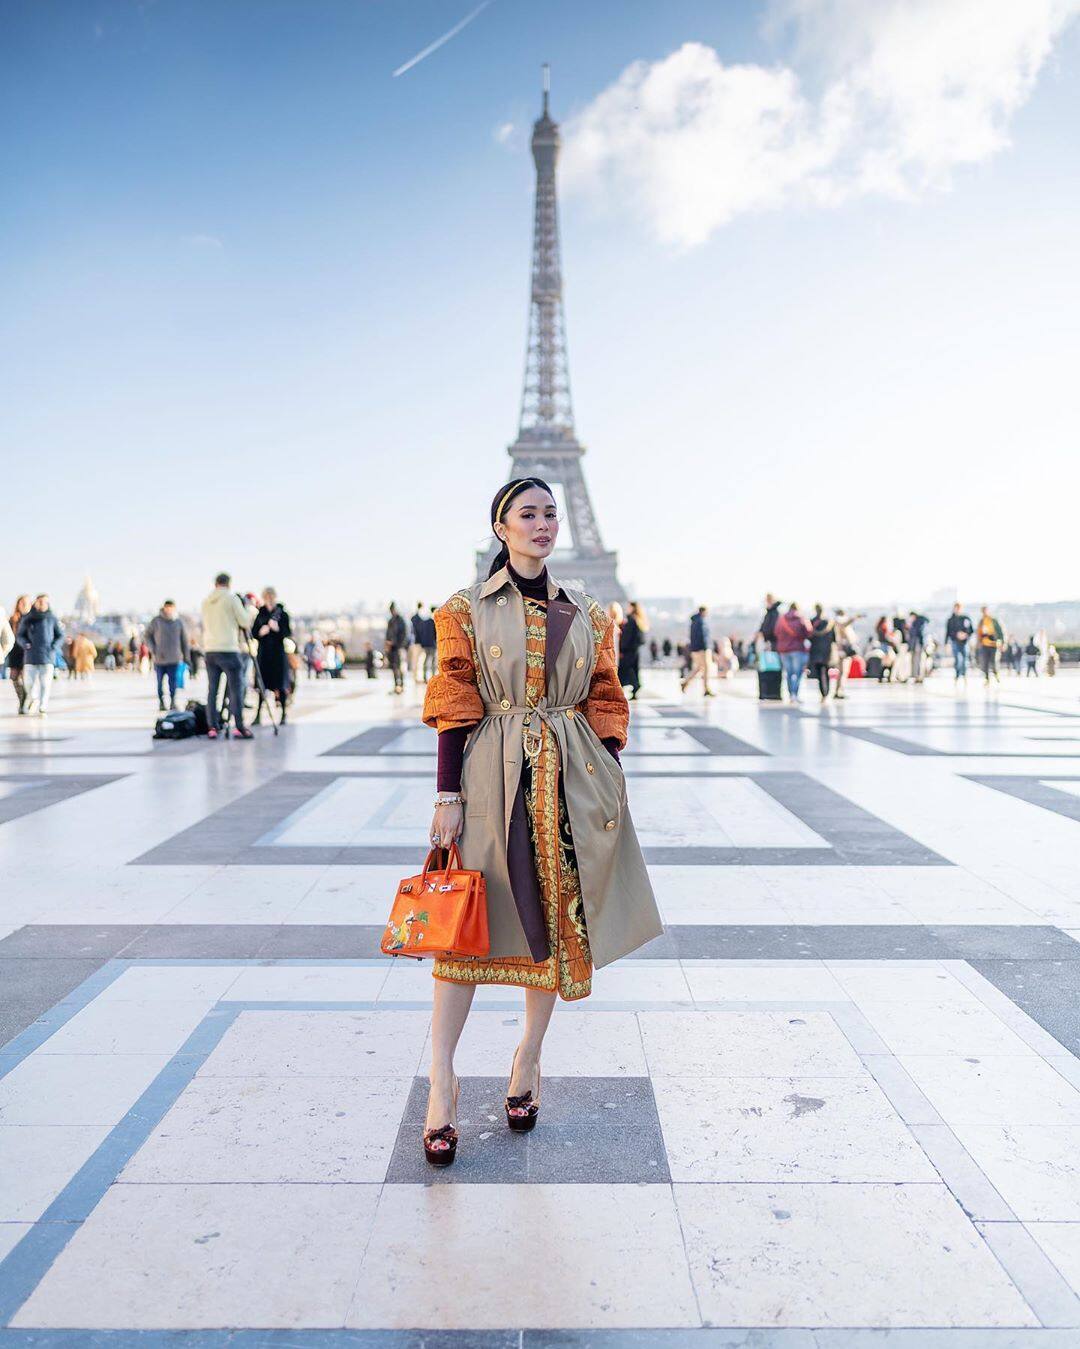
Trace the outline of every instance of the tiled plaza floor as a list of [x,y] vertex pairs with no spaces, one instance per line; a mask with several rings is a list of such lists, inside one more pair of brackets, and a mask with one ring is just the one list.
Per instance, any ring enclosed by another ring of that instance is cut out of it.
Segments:
[[593,997],[557,1008],[545,1046],[542,1120],[533,1135],[508,1134],[500,1104],[521,1024],[520,993],[482,988],[459,1049],[461,1140],[456,1166],[435,1173],[420,1155],[431,987],[429,966],[386,962],[376,948],[396,880],[423,855],[434,777],[434,735],[418,725],[418,692],[393,700],[382,681],[302,682],[293,725],[253,742],[151,744],[151,681],[122,674],[57,685],[49,720],[17,719],[0,693],[0,1348],[344,1346],[851,1349],[1080,1348],[1080,677],[1005,682],[990,694],[937,675],[923,689],[855,684],[845,704],[759,705],[753,679],[739,677],[714,700],[680,696],[671,671],[649,671],[624,759],[633,813],[666,924],[663,937],[595,977]]

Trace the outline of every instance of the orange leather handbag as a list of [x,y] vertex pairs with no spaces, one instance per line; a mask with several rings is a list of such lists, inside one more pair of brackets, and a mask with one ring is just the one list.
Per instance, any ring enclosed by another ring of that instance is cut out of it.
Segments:
[[382,953],[413,958],[456,956],[484,957],[490,950],[485,880],[481,871],[463,869],[456,842],[447,851],[443,870],[437,870],[439,848],[429,850],[421,875],[400,881],[381,945]]

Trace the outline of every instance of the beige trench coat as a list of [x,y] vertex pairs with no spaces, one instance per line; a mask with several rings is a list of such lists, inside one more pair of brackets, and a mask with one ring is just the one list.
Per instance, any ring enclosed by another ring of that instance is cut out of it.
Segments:
[[[533,716],[542,719],[558,741],[560,765],[594,967],[600,968],[627,954],[662,933],[663,927],[628,807],[624,773],[581,713],[596,662],[596,642],[586,594],[561,586],[577,609],[553,669],[546,670],[546,694]],[[508,831],[523,760],[523,728],[528,711],[525,705],[525,620],[522,596],[504,568],[469,589],[475,644],[477,679],[486,714],[469,736],[463,763],[464,826],[459,845],[464,867],[482,870],[486,878],[492,958],[530,955],[511,889],[506,857]],[[555,599],[561,584],[549,575],[548,600]]]

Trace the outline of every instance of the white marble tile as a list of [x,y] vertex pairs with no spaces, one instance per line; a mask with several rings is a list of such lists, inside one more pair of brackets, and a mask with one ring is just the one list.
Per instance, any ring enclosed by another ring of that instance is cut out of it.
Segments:
[[831,1017],[821,1012],[791,1013],[693,1010],[689,1011],[644,1011],[639,1015],[648,1066],[653,1077],[771,1076],[860,1077],[864,1072],[863,1064]]
[[954,1124],[953,1129],[962,1144],[1017,1216],[1022,1221],[1080,1222],[1080,1125],[998,1124]]
[[[586,1002],[557,1005],[545,1037],[542,1054],[542,1070],[548,1077],[644,1077],[648,1075],[636,1014],[624,1011],[589,1011]],[[524,1013],[477,1011],[466,1023],[455,1056],[455,1068],[462,1076],[509,1076],[514,1051],[523,1036]],[[426,1074],[430,1050],[429,1040],[420,1070]]]
[[848,1001],[847,994],[823,963],[810,960],[800,961],[759,963],[753,961],[733,960],[722,965],[683,961],[683,968],[695,1001],[778,1001],[783,1000]]
[[1029,1222],[1024,1225],[1074,1291],[1080,1294],[1080,1223],[1069,1221],[1065,1222]]
[[343,1184],[113,1185],[13,1319],[16,1326],[148,1329],[196,1329],[206,1327],[341,1327],[354,1289],[359,1261],[369,1236],[380,1192],[378,1186]]
[[1039,1322],[943,1184],[811,1184],[677,1184],[674,1189],[704,1323],[719,1326],[912,1327],[1038,1326]]
[[242,964],[201,965],[197,964],[168,965],[132,964],[95,997],[95,1004],[117,1001],[145,1003],[151,1001],[189,1002],[202,1000],[211,1005],[224,997],[236,980],[248,967]]
[[897,1059],[948,1124],[1049,1125],[1080,1125],[1080,1093],[1043,1060],[1031,1052],[1024,1055],[898,1055]]
[[415,778],[393,783],[377,779],[352,776],[338,778],[260,840],[263,844],[283,848],[299,846],[312,847],[422,845],[431,819],[432,784]]
[[635,825],[642,846],[704,846],[724,848],[826,848],[830,845],[750,778],[734,777],[695,780],[648,777],[634,781],[631,803]]
[[389,962],[372,965],[269,965],[246,968],[231,986],[228,995],[230,1001],[370,1001],[376,999],[389,971]]
[[685,1002],[689,1006],[692,1002],[692,996],[684,973],[678,962],[654,960],[631,961],[623,960],[594,971],[591,998],[598,1003],[628,1003],[645,1006],[651,1003]]
[[0,1125],[114,1125],[122,1118],[167,1063],[170,1056],[161,1054],[83,1055],[33,1053],[0,1080]]
[[116,999],[107,1001],[95,1000],[73,1016],[39,1047],[38,1054],[171,1054],[177,1052],[191,1033],[203,1020],[212,1004],[205,1000],[178,1000],[148,999],[124,1001]]
[[883,1003],[889,1001],[905,1004],[917,1002],[969,1006],[979,1005],[976,996],[940,962],[903,962],[826,960],[825,964],[846,992],[847,996],[860,1006],[865,1002]]
[[106,1126],[25,1125],[0,1125],[0,1223],[28,1222],[38,1219],[110,1132]]
[[242,1012],[198,1070],[198,1077],[374,1077],[412,1077],[417,1073],[430,1022],[427,1012],[404,1011],[381,1015],[375,1012],[266,1010]]
[[859,1009],[888,1046],[896,1054],[996,1055],[1023,1054],[1027,1049],[1025,1042],[986,1006],[945,1001],[940,1003],[861,1000],[858,1004]]
[[410,1077],[293,1076],[287,1077],[198,1077],[188,1086],[120,1175],[120,1181],[147,1183],[370,1183],[383,1181],[411,1085]]
[[706,1182],[764,1182],[939,1181],[938,1174],[869,1074],[864,1079],[797,1077],[655,1077],[653,1085],[673,1181]]
[[[696,1326],[699,1320],[671,1190],[664,1185],[388,1185],[384,1189],[347,1321],[350,1327],[404,1327],[454,1329],[523,1326],[554,1328]],[[558,1241],[545,1242],[540,1278],[535,1240],[522,1240],[522,1232],[558,1231]]]
[[403,874],[403,868],[384,866],[356,867],[333,866],[327,868],[284,919],[289,923],[326,924],[383,924],[388,916],[393,898]]

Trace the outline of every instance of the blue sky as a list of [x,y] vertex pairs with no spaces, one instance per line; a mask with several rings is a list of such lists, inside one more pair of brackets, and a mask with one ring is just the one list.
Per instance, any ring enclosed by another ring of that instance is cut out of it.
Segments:
[[[331,0],[42,4],[11,0],[0,19],[0,170],[9,188],[0,207],[0,434],[7,486],[5,591],[50,589],[65,608],[88,570],[109,606],[149,606],[167,592],[192,605],[222,565],[251,587],[271,582],[297,607],[372,599],[438,600],[469,579],[491,495],[507,474],[524,357],[533,175],[527,140],[544,60],[553,63],[553,110],[568,130],[562,217],[569,344],[577,421],[601,527],[637,592],[739,602],[770,588],[805,599],[922,601],[932,588],[958,583],[969,600],[1075,596],[1073,518],[1078,480],[1074,394],[1080,320],[1079,205],[1075,134],[1080,108],[1078,25],[1010,32],[969,77],[957,131],[911,111],[927,105],[906,32],[866,33],[839,73],[813,44],[835,24],[852,33],[850,0],[789,0],[781,7],[713,0],[584,0],[540,6],[497,0],[457,37],[397,80],[390,72],[468,13],[468,0]],[[827,96],[856,91],[840,152],[822,169]],[[954,66],[967,52],[964,26],[927,35]],[[882,80],[894,82],[887,118],[865,98]],[[902,181],[879,191],[880,164],[898,162]],[[788,122],[776,153],[777,99]]]

